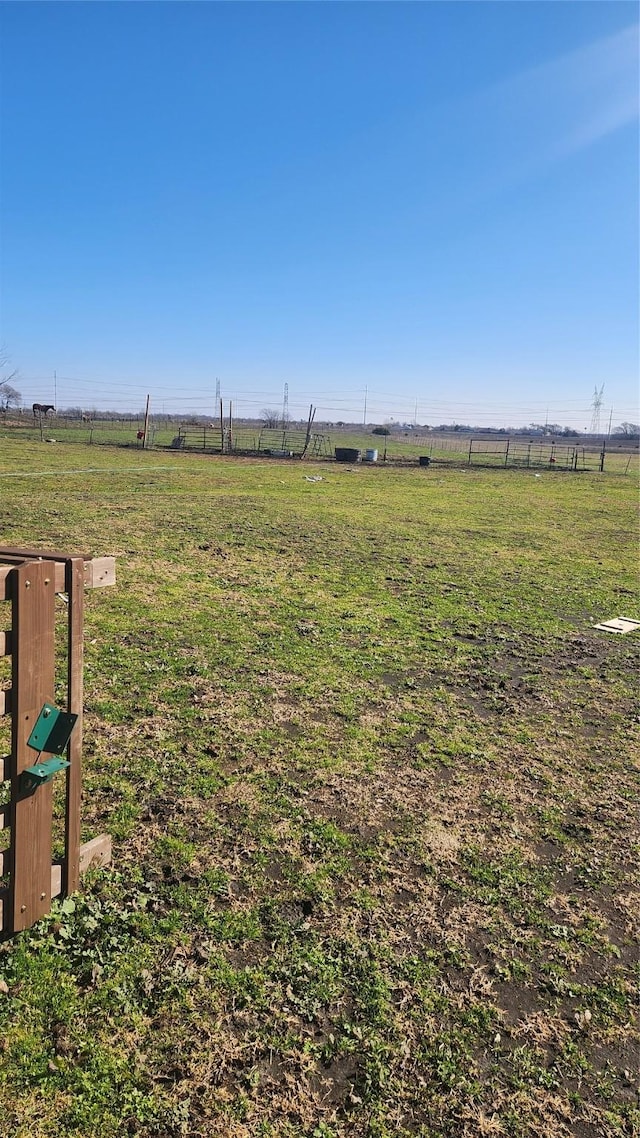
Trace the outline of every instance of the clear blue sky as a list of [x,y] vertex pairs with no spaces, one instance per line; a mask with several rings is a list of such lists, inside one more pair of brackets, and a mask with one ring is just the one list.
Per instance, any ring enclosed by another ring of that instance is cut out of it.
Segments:
[[365,387],[370,421],[418,416],[420,422],[515,423],[543,419],[586,427],[593,388],[605,384],[604,406],[614,406],[614,422],[638,417],[638,9],[634,3],[558,3],[3,3],[0,7],[2,67],[1,338],[19,372],[24,401],[53,400],[56,370],[58,406],[139,408],[149,390],[156,410],[213,410],[216,376],[241,413],[281,404],[285,381],[293,414],[304,415],[312,398],[323,418],[361,419]]

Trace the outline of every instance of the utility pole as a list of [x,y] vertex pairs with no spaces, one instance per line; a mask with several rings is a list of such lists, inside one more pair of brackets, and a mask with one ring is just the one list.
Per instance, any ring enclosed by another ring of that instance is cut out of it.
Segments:
[[310,441],[311,433],[311,429],[315,412],[313,404],[310,405],[307,427],[305,443],[304,447],[303,456],[305,455]]
[[368,387],[365,385],[364,396],[363,422],[366,427],[367,409],[367,405]]
[[289,394],[288,383],[285,383],[284,386],[283,401],[282,420],[282,426],[284,430],[288,421],[289,414],[288,410],[289,400]]
[[613,409],[614,411],[613,405],[610,410],[610,414],[609,419],[607,436],[608,435],[609,438],[611,434],[612,423]]
[[149,418],[150,396],[151,395],[147,394],[143,432],[142,446],[145,450],[148,445],[148,430]]
[[57,372],[58,371],[54,370],[54,405],[57,412]]

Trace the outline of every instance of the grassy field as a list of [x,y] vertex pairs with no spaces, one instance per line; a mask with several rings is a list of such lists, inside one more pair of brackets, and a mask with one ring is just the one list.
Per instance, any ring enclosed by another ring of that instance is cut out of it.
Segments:
[[13,1138],[150,1136],[256,1138],[474,1138],[478,1136],[617,1138],[638,1126],[638,1041],[633,977],[639,911],[634,894],[639,721],[635,693],[640,636],[608,637],[591,624],[616,615],[638,616],[634,477],[488,470],[361,468],[18,443],[7,440],[0,455],[1,541],[117,556],[118,586],[87,595],[85,839],[106,830],[114,834],[114,868],[94,873],[33,930],[0,947],[0,1135]]

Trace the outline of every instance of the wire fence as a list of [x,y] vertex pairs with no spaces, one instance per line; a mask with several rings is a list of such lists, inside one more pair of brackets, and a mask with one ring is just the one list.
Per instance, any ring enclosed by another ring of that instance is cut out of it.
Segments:
[[325,425],[290,423],[278,428],[268,428],[259,423],[239,420],[235,423],[155,416],[150,419],[145,437],[144,416],[101,417],[93,419],[56,416],[50,413],[36,419],[26,415],[0,417],[0,436],[47,442],[175,450],[218,454],[334,460],[336,448],[352,448],[364,455],[376,447],[378,464],[450,464],[476,467],[533,468],[537,470],[632,472],[638,469],[638,440],[619,438],[551,438],[457,432],[440,433],[403,430],[374,436],[370,427],[332,428],[330,434]]

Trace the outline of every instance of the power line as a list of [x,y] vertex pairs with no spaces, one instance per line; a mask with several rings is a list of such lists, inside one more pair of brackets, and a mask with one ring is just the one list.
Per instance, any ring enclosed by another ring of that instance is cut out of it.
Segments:
[[[455,407],[472,409],[480,407],[502,411],[506,409],[520,410],[549,409],[558,414],[558,403],[562,410],[566,410],[565,404],[577,404],[575,410],[585,410],[583,398],[575,399],[566,398],[556,402],[552,400],[512,402],[505,404],[500,400],[467,401],[455,400]],[[97,380],[89,377],[74,377],[58,375],[57,379],[71,385],[88,385],[94,393],[98,386],[107,391],[114,389],[125,390],[145,396],[150,385],[148,380],[136,381],[125,381],[114,379]],[[404,403],[408,409],[415,407],[415,397],[405,396],[396,393],[383,391],[374,394],[368,386],[368,398],[373,398],[378,405],[386,404],[398,407]],[[275,397],[274,389],[266,390],[244,390],[241,398],[258,400]],[[323,397],[333,405],[353,403],[355,394],[347,397],[327,391]],[[192,388],[193,396],[173,396],[175,400],[209,398],[209,388]],[[176,391],[176,383],[166,384],[153,384],[153,394]],[[22,383],[50,383],[50,376],[22,376]],[[431,397],[425,402],[430,406],[451,406],[453,401]],[[306,406],[306,396],[301,402]],[[216,378],[216,388],[219,382]]]

